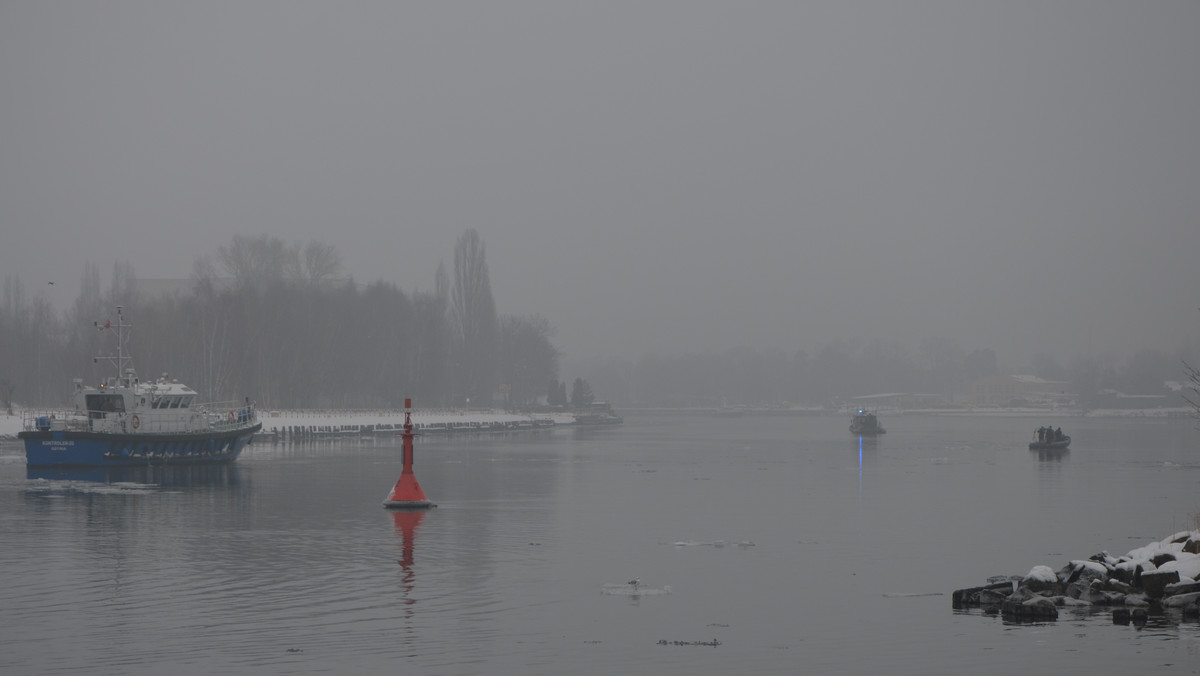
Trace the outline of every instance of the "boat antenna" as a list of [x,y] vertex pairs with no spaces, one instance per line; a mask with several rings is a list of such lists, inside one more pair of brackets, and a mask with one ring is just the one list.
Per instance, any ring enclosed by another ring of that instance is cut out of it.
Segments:
[[114,327],[112,320],[107,320],[102,324],[98,321],[93,323],[99,332],[115,328],[117,332],[117,355],[96,356],[92,362],[97,363],[102,360],[112,363],[116,366],[117,376],[119,380],[125,368],[125,363],[133,361],[131,355],[126,354],[123,348],[125,337],[124,329],[133,328],[131,324],[124,323],[123,306],[117,305],[117,321]]

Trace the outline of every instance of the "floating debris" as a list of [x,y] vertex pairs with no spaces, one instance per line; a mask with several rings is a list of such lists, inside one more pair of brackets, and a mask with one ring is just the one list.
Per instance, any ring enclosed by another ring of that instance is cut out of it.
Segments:
[[660,645],[688,646],[703,646],[716,647],[721,643],[715,638],[710,641],[675,641],[659,640],[657,644]]
[[639,579],[635,579],[623,584],[615,583],[606,583],[601,586],[601,595],[613,595],[635,597],[645,596],[664,595],[671,594],[672,591],[669,585],[659,588],[647,587],[642,585]]
[[709,546],[716,548],[723,548],[728,546],[732,546],[742,548],[746,548],[756,546],[752,541],[747,540],[732,542],[721,540],[715,541],[678,541],[671,543],[676,547]]

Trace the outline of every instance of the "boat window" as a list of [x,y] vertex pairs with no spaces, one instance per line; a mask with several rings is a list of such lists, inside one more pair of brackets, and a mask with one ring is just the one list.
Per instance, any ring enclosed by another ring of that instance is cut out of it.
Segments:
[[87,394],[85,397],[85,403],[90,417],[104,417],[101,415],[90,415],[96,413],[124,412],[125,408],[123,398],[120,394]]
[[157,409],[163,407],[163,397],[160,395],[155,395],[152,399],[152,408]]
[[193,397],[183,397],[181,401],[180,408],[189,408]]
[[170,399],[170,408],[178,408],[180,403],[180,397],[176,396],[172,396]]

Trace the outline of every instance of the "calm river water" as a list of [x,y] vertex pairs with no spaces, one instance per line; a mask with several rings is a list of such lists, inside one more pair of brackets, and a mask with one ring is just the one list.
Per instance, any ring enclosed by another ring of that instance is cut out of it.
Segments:
[[[1112,624],[1109,613],[1063,614],[1054,623],[1022,625],[951,609],[951,591],[1045,564],[1055,568],[1105,549],[1117,555],[1195,525],[1200,506],[1200,433],[1194,420],[1058,419],[908,415],[882,418],[889,434],[860,444],[843,417],[714,417],[631,414],[621,427],[416,439],[416,475],[437,509],[401,517],[380,507],[400,471],[399,438],[353,439],[305,445],[254,444],[233,467],[131,476],[116,485],[81,476],[30,478],[19,444],[0,447],[0,673],[577,674],[797,674],[1199,673],[1200,623],[1156,616],[1143,629]],[[1074,441],[1065,454],[1042,456],[1025,448],[1033,429],[1045,423],[1061,425]]]

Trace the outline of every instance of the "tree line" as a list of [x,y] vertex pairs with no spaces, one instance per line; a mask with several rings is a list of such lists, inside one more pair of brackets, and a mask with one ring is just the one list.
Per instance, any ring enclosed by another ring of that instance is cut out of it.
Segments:
[[543,316],[498,315],[491,290],[484,244],[476,231],[468,229],[455,244],[453,276],[439,264],[433,292],[405,292],[392,283],[377,282],[362,286],[342,274],[340,256],[334,247],[318,242],[292,246],[277,238],[238,236],[211,255],[197,258],[186,292],[140,295],[134,270],[128,263],[117,263],[106,289],[94,264],[86,263],[79,298],[59,317],[42,294],[29,293],[15,277],[5,278],[0,310],[0,399],[9,408],[14,400],[29,406],[65,405],[75,376],[92,384],[113,373],[110,364],[93,358],[116,352],[113,331],[99,329],[119,304],[132,326],[125,347],[144,381],[166,374],[190,385],[211,401],[252,399],[266,408],[400,408],[409,396],[425,407],[492,406],[499,398],[509,407],[525,407],[545,397],[548,382],[557,381],[560,353],[552,343],[553,327]]
[[[107,288],[95,264],[85,264],[80,294],[69,309],[57,314],[43,293],[32,293],[15,277],[5,277],[0,302],[0,407],[66,405],[73,377],[94,383],[113,373],[109,364],[93,358],[116,351],[110,332],[98,331],[93,322],[109,317],[119,304],[135,326],[127,346],[143,380],[168,373],[213,400],[255,399],[262,408],[399,408],[408,396],[424,407],[490,406],[500,402],[509,407],[588,405],[597,393],[616,406],[684,407],[782,403],[828,405],[866,394],[905,392],[939,395],[952,401],[978,379],[1000,373],[992,349],[965,350],[946,338],[926,338],[915,352],[893,340],[833,340],[813,351],[738,347],[711,353],[653,354],[586,365],[570,392],[559,378],[560,352],[553,343],[554,327],[543,315],[498,315],[490,284],[484,243],[475,230],[466,230],[455,244],[452,271],[439,264],[432,292],[406,292],[386,281],[361,286],[343,272],[338,250],[325,243],[290,244],[271,236],[237,236],[214,252],[197,258],[185,291],[142,295],[131,264],[116,262]],[[1180,365],[1196,351],[1185,345],[1174,358],[1153,349],[1140,350],[1122,363],[1082,357],[1062,366],[1046,354],[1035,355],[1026,373],[1066,383],[1081,405],[1090,406],[1106,388],[1129,394],[1163,394],[1163,382],[1195,375]]]

